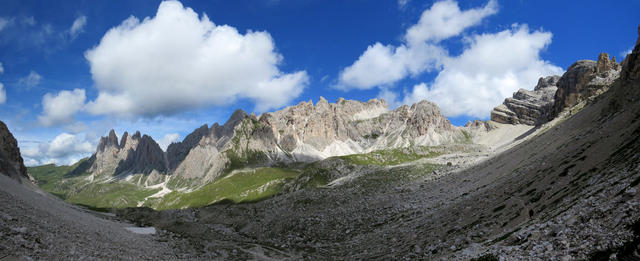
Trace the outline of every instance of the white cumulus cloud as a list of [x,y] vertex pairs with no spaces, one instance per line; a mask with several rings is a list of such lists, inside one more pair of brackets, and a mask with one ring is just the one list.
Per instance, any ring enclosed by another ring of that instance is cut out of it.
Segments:
[[390,85],[410,75],[414,76],[440,67],[448,52],[438,45],[439,41],[458,35],[466,29],[477,24],[484,18],[497,12],[497,5],[494,0],[490,0],[485,6],[477,8],[461,11],[456,2],[448,0],[434,3],[431,8],[423,12],[419,21],[408,29],[404,37],[404,42],[398,46],[376,43],[368,47],[355,63],[343,70],[340,74],[337,87],[343,89],[369,89],[382,85]]
[[200,107],[214,105],[228,105],[238,99],[250,99],[256,103],[256,110],[260,111],[285,105],[298,96],[309,83],[306,71],[284,73],[277,68],[284,58],[276,52],[274,41],[268,33],[249,31],[242,35],[233,27],[226,25],[216,25],[204,14],[200,17],[193,9],[184,7],[178,1],[165,1],[160,4],[155,17],[148,17],[142,20],[132,16],[107,32],[96,47],[87,51],[85,55],[90,64],[92,76],[99,91],[98,97],[87,104],[89,113],[134,116],[138,115],[151,116],[174,113]]
[[25,158],[25,163],[31,166],[52,163],[60,165],[67,165],[72,164],[83,158],[91,155],[95,149],[95,145],[86,140],[82,136],[66,133],[61,133],[50,141],[41,143],[36,146],[21,146],[21,153]]
[[[418,22],[406,30],[403,43],[397,46],[377,43],[370,46],[355,62],[340,73],[338,87],[346,90],[380,88],[379,97],[387,99],[390,105],[409,104],[425,99],[435,102],[446,116],[458,116],[463,115],[484,118],[489,116],[491,109],[520,88],[533,89],[539,77],[562,73],[562,69],[542,59],[539,54],[551,43],[552,34],[541,30],[532,31],[525,25],[513,24],[510,29],[494,33],[479,34],[475,33],[466,34],[459,40],[463,47],[462,54],[452,57],[447,47],[442,41],[456,36],[460,36],[469,28],[480,24],[485,18],[498,12],[497,1],[490,0],[483,6],[462,11],[454,0],[446,0],[435,3],[428,9],[423,12]],[[430,71],[438,73],[433,82],[417,83],[405,93],[394,91],[395,83],[410,76],[415,77]]]
[[75,39],[80,33],[84,32],[87,22],[87,17],[83,15],[75,19],[70,29],[69,28],[69,33],[72,39]]
[[0,61],[0,74],[3,74],[4,72],[4,68],[2,63]]
[[54,95],[50,93],[45,94],[42,101],[43,112],[38,118],[41,125],[46,126],[53,126],[55,125],[71,123],[75,114],[83,109],[86,97],[84,89],[75,89],[72,91],[63,90]]
[[177,133],[169,133],[165,135],[164,136],[160,141],[159,139],[158,143],[162,149],[166,151],[167,148],[171,143],[179,141],[180,137],[181,136]]
[[492,109],[520,88],[531,89],[536,85],[538,79],[542,76],[561,74],[563,70],[540,58],[540,52],[551,43],[552,34],[544,31],[530,31],[526,25],[515,25],[510,29],[493,34],[475,35],[468,39],[468,45],[460,56],[448,59],[432,84],[417,84],[410,93],[405,96],[404,103],[410,103],[424,99],[432,101],[439,105],[445,115],[450,116],[466,115],[483,118],[487,117]]

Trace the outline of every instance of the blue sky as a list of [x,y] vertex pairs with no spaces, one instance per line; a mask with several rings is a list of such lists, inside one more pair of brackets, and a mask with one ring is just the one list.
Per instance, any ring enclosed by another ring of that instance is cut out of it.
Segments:
[[384,98],[392,107],[425,99],[435,101],[454,124],[461,125],[471,119],[488,119],[490,109],[519,88],[532,89],[538,77],[561,72],[578,59],[595,59],[600,52],[607,52],[620,60],[636,41],[640,1],[528,1],[421,1],[415,0],[363,1],[260,0],[163,2],[159,1],[92,1],[0,1],[0,119],[6,123],[17,138],[28,165],[48,163],[67,164],[91,154],[99,137],[113,127],[119,133],[138,130],[151,135],[164,146],[173,141],[180,140],[195,128],[205,123],[224,122],[236,108],[259,113],[310,100],[317,101],[321,95],[333,103],[340,97],[365,101],[372,98]]

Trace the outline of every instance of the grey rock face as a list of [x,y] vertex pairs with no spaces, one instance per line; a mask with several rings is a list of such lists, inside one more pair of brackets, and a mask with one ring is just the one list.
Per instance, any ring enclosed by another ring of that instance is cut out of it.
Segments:
[[4,122],[0,121],[0,174],[3,174],[21,182],[25,179],[26,180],[34,180],[28,173],[21,156],[17,141],[7,127]]
[[114,130],[110,130],[108,137],[102,137],[100,141],[95,154],[90,159],[91,165],[88,169],[89,172],[100,175],[140,174],[148,174],[155,170],[162,173],[166,172],[168,168],[168,164],[164,156],[164,153],[157,143],[149,136],[146,135],[142,136],[138,130],[132,137],[126,131],[123,135],[119,144]]
[[159,145],[148,135],[144,135],[138,141],[137,148],[128,148],[126,159],[120,161],[115,171],[116,174],[128,173],[135,174],[139,173],[148,174],[155,170],[162,172],[167,172],[167,164],[165,163],[164,154]]
[[190,134],[181,142],[173,143],[168,146],[167,151],[167,156],[170,169],[175,169],[181,161],[182,162],[187,155],[190,150],[199,144],[200,140],[205,136],[209,134],[209,129],[206,124],[195,130]]
[[604,53],[599,55],[598,62],[587,60],[582,60],[577,62],[570,66],[565,74],[559,79],[557,84],[558,88],[554,98],[554,106],[549,118],[552,119],[565,109],[573,106],[591,97],[596,96],[608,90],[609,86],[619,77],[621,66],[613,60],[609,60],[608,54]]
[[[108,148],[111,147],[119,148],[120,145],[119,145],[117,137],[114,130],[112,129],[106,137],[101,137],[98,147],[97,151],[103,151]],[[128,135],[124,134],[126,135],[123,135],[123,140],[125,140],[125,139]]]
[[554,103],[554,96],[557,89],[556,85],[561,76],[547,76],[549,77],[540,78],[537,85],[533,91],[521,89],[510,98],[505,99],[504,103],[494,108],[491,114],[491,120],[496,122],[508,124],[516,124],[537,125],[546,122],[549,114]]

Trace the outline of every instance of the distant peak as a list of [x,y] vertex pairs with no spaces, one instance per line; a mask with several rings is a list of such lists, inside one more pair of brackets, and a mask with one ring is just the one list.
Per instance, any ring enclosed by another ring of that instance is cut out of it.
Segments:
[[127,139],[129,135],[127,131],[125,131],[122,136],[121,139],[120,144],[120,148],[123,148],[125,146]]
[[117,136],[114,129],[111,129],[108,135],[109,139],[116,139],[117,141]]
[[235,126],[235,122],[236,123],[243,120],[248,114],[243,110],[241,109],[237,109],[231,116],[228,120],[224,125],[227,126],[232,125],[230,126]]

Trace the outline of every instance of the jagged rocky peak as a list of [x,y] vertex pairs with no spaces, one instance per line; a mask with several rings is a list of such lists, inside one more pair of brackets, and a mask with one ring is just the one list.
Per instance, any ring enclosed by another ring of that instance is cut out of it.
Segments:
[[123,148],[124,148],[129,137],[129,135],[127,131],[126,130],[123,134],[122,138],[121,136],[120,146],[118,147]]
[[125,173],[134,174],[148,174],[155,170],[162,173],[167,171],[164,157],[164,153],[160,147],[153,138],[145,134],[141,137],[136,139],[138,142],[136,148],[128,148],[128,151],[121,151],[121,153],[127,153],[123,160],[119,161],[115,173],[117,175]]
[[329,103],[324,97],[320,96],[320,97],[317,103],[316,104],[315,109],[320,110],[326,110],[330,108]]
[[[198,145],[202,139],[204,137],[210,134],[210,131],[207,124],[204,124],[185,137],[183,141],[170,144],[167,149],[167,158],[169,166],[169,169],[175,169],[184,159],[192,148]],[[211,129],[214,130],[220,126],[216,122]]]
[[616,62],[615,56],[610,59],[608,54],[603,52],[599,56],[597,62],[597,73],[602,74],[600,75],[605,74],[605,75],[611,71],[616,71],[620,70],[620,66],[621,65]]
[[234,126],[238,124],[240,122],[246,117],[249,115],[242,109],[237,109],[230,117],[224,125],[225,127],[228,126]]
[[101,138],[96,152],[91,158],[92,163],[89,172],[100,174],[117,175],[125,173],[134,174],[147,174],[154,170],[164,173],[167,169],[163,151],[157,143],[148,135],[141,135],[140,131],[136,131],[131,137],[128,132],[124,132],[118,144],[118,137],[112,129],[107,136]]
[[538,82],[533,91],[521,89],[514,93],[512,98],[506,98],[502,104],[494,108],[491,114],[491,120],[499,123],[514,124],[538,125],[547,121],[549,112],[554,103],[554,97],[557,90],[557,83],[561,76],[553,76],[541,77]]
[[28,180],[33,182],[33,178],[28,173],[23,161],[17,141],[7,127],[4,122],[0,121],[0,174],[3,174],[21,182]]
[[557,83],[558,89],[555,94],[554,99],[554,105],[548,119],[553,119],[565,109],[572,107],[583,101],[596,96],[608,90],[609,86],[619,77],[621,66],[614,61],[616,60],[610,60],[608,54],[602,52],[599,57],[598,61],[585,60],[581,60],[570,66]]
[[120,147],[118,141],[117,135],[113,129],[112,128],[106,137],[101,137],[98,147],[98,151],[103,151],[106,149],[111,147],[118,148]]

